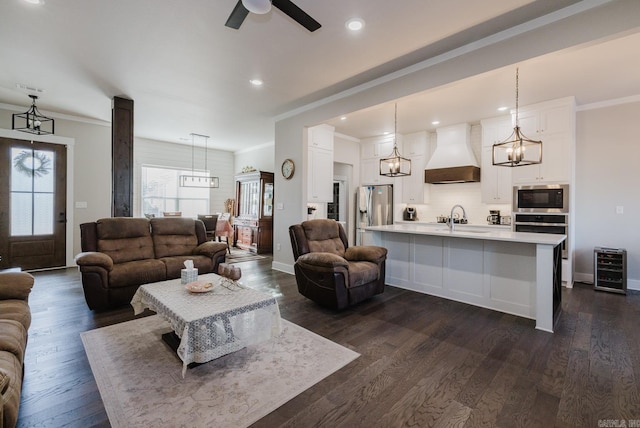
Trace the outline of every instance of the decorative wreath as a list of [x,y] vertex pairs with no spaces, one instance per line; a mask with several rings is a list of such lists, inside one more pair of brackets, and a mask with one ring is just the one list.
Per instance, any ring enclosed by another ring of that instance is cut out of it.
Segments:
[[20,172],[28,176],[40,177],[49,173],[51,169],[51,161],[43,152],[34,152],[25,150],[17,155],[14,160],[14,167]]

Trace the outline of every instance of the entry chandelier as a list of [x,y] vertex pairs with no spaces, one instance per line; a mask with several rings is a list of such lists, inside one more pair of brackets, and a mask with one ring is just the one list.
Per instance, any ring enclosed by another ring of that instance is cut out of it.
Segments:
[[403,157],[400,154],[397,147],[397,102],[395,105],[394,130],[394,146],[392,152],[389,157],[380,160],[379,169],[380,175],[392,177],[405,176],[411,175],[411,160]]
[[197,137],[205,139],[205,158],[204,163],[206,174],[208,174],[207,163],[208,144],[207,144],[209,136],[199,134],[191,133],[192,149],[192,170],[191,175],[179,175],[180,182],[179,183],[180,187],[214,188],[219,188],[219,177],[212,177],[208,175],[195,175],[194,171],[195,149],[195,138]]
[[54,119],[46,117],[39,112],[36,106],[36,102],[38,96],[30,94],[29,96],[33,101],[31,107],[25,113],[13,114],[12,117],[12,129],[33,134],[44,135],[54,134]]
[[514,167],[538,164],[542,163],[542,141],[537,141],[526,137],[521,131],[519,125],[518,109],[519,97],[518,89],[519,83],[518,81],[519,73],[518,67],[516,70],[516,99],[515,122],[514,130],[507,140],[493,145],[492,156],[492,164],[498,166]]

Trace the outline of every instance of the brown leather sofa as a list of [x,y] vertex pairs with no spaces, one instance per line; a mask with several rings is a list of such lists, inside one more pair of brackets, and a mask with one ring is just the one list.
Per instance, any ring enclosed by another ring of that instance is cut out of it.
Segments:
[[202,221],[189,218],[173,217],[145,219],[141,218],[120,217],[99,219],[95,222],[80,224],[82,252],[75,259],[81,272],[85,299],[90,309],[102,310],[128,304],[140,285],[170,279],[179,278],[185,261],[192,260],[199,274],[216,272],[219,264],[225,261],[227,248],[224,243],[207,240],[205,228]]
[[23,368],[28,329],[31,323],[31,313],[28,304],[28,298],[34,283],[34,279],[32,275],[22,272],[0,272],[0,427],[15,427],[18,416],[24,370]]
[[316,219],[290,226],[289,231],[295,262],[294,266],[297,285],[300,293],[306,297],[326,307],[337,309],[342,309],[358,303],[384,291],[385,267],[387,252],[386,248],[375,246],[357,246],[349,247],[345,231],[339,223],[333,220]]

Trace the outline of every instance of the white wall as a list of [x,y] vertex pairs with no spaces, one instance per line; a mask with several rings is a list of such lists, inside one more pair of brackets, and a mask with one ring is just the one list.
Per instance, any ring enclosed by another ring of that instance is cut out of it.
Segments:
[[[593,249],[597,246],[627,249],[628,286],[640,290],[640,232],[638,232],[638,221],[640,217],[640,192],[638,188],[640,184],[640,141],[638,137],[637,122],[640,117],[640,100],[635,102],[600,108],[584,110],[577,113],[576,177],[575,194],[575,211],[576,279],[591,281],[593,274]],[[616,206],[623,206],[624,214],[616,214]]]
[[249,166],[261,171],[280,173],[280,164],[276,167],[274,164],[274,146],[273,142],[268,144],[262,145],[249,149],[235,152],[234,170],[234,175],[240,173],[244,167]]

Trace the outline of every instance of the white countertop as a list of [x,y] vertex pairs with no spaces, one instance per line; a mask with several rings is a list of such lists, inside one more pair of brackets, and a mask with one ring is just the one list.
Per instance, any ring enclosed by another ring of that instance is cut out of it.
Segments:
[[378,231],[394,233],[414,234],[473,239],[528,243],[535,244],[558,245],[566,239],[566,235],[556,234],[533,233],[521,232],[514,232],[504,227],[463,225],[456,224],[452,233],[446,224],[440,223],[400,223],[392,225],[364,227],[367,231]]

